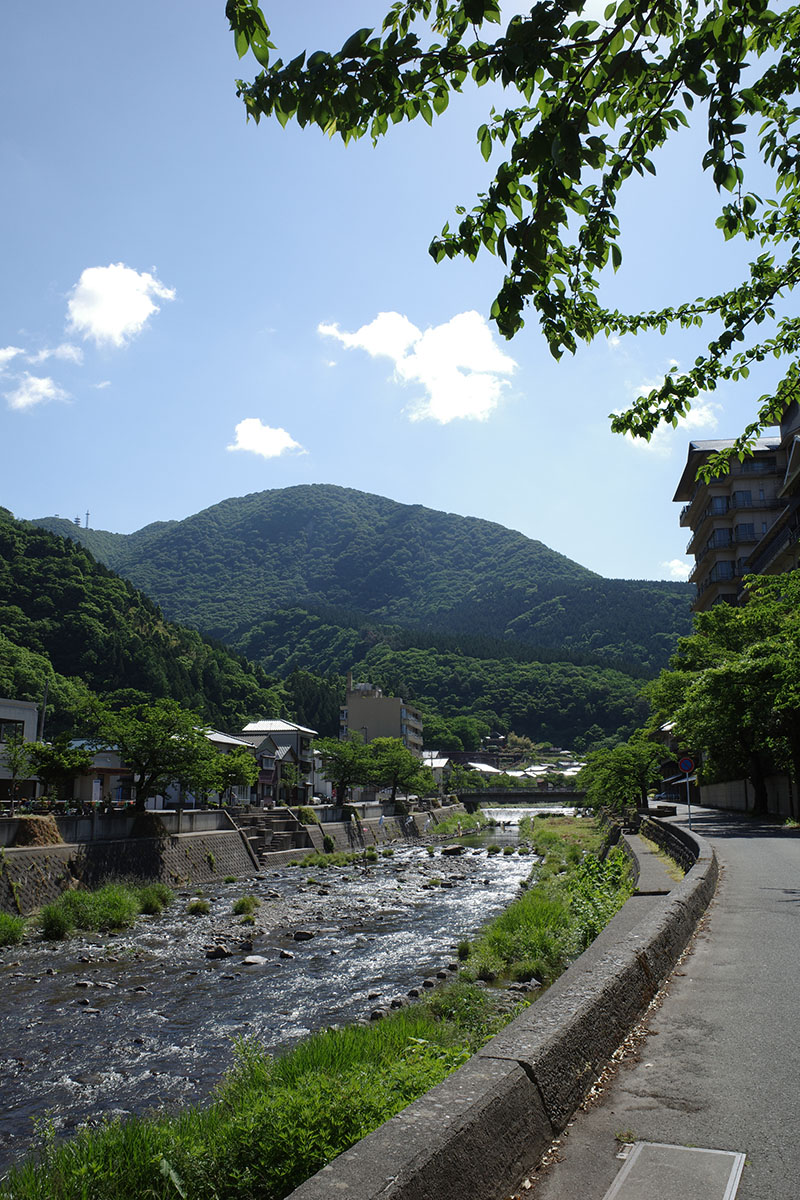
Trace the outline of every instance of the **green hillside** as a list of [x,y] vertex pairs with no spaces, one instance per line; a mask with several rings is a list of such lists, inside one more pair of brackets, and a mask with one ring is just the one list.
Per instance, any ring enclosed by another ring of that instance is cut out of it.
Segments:
[[[87,530],[50,517],[35,523],[77,540],[155,599],[171,619],[184,622],[274,666],[277,647],[266,644],[274,621],[285,609],[338,614],[324,623],[343,632],[344,641],[365,618],[382,626],[507,639],[539,648],[584,652],[616,664],[635,663],[652,674],[665,664],[678,636],[690,631],[688,585],[604,579],[538,542],[491,522],[448,514],[332,485],[307,485],[231,498],[183,521],[156,523],[127,536]],[[319,659],[296,659],[298,665],[319,669]]]
[[151,697],[171,696],[215,725],[234,729],[257,714],[276,715],[285,712],[286,691],[260,668],[191,631],[167,622],[157,606],[127,581],[114,574],[73,541],[13,520],[8,510],[0,509],[0,694],[40,702],[46,678],[50,685],[48,731],[70,728],[92,693],[108,695],[129,688]]

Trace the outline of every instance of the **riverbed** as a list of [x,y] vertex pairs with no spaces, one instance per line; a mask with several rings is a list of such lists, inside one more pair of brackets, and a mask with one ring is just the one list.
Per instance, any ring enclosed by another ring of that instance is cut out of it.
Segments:
[[[377,862],[323,870],[288,867],[263,872],[258,878],[204,888],[210,914],[192,918],[185,909],[197,892],[181,892],[161,917],[141,918],[134,929],[118,935],[82,935],[59,944],[33,940],[0,952],[2,1039],[0,1046],[0,1173],[35,1146],[38,1125],[50,1123],[58,1135],[111,1117],[206,1100],[230,1064],[233,1041],[253,1037],[275,1052],[316,1029],[361,1020],[399,1000],[453,963],[458,943],[512,901],[534,860],[517,854],[487,854],[486,840],[466,839],[462,855],[428,854],[424,845],[400,846]],[[260,899],[252,927],[232,914],[233,903],[246,892]],[[515,846],[517,830],[493,839]]]

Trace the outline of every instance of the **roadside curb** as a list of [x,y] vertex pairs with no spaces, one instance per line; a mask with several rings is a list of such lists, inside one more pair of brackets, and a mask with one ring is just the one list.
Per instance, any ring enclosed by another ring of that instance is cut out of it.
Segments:
[[[551,1140],[563,1129],[589,1087],[672,971],[713,895],[718,877],[717,859],[708,841],[661,821],[650,820],[647,833],[661,841],[678,840],[696,859],[685,877],[631,929],[628,919],[619,920],[632,898],[604,931],[605,954],[598,958],[589,951],[576,960],[542,998],[521,1014],[455,1073],[340,1156],[292,1193],[292,1200],[330,1200],[331,1195],[358,1200],[482,1200],[505,1197],[536,1164]],[[614,937],[615,921],[621,929]]]

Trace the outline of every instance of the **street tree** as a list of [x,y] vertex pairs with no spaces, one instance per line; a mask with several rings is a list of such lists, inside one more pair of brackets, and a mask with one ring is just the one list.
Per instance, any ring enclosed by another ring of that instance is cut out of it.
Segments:
[[58,799],[72,797],[66,795],[67,789],[76,776],[88,774],[92,768],[93,752],[85,745],[72,745],[67,734],[60,734],[50,742],[31,742],[28,747],[28,753],[33,769],[48,793],[53,792]]
[[368,744],[370,780],[379,787],[391,789],[391,802],[394,803],[398,790],[405,793],[413,791],[434,791],[432,774],[403,743],[399,738],[383,737],[374,739]]
[[28,777],[32,767],[31,759],[29,750],[30,744],[26,742],[21,731],[15,729],[8,733],[0,749],[0,760],[7,770],[10,777],[10,812],[14,814],[19,788],[19,780]]
[[215,788],[222,797],[233,788],[246,786],[252,788],[257,781],[259,772],[256,760],[252,752],[242,747],[235,747],[230,753],[222,754],[217,753]]
[[103,742],[119,750],[126,765],[131,770],[136,790],[136,808],[143,811],[149,799],[163,793],[171,785],[179,782],[197,786],[206,780],[206,770],[214,760],[209,755],[217,753],[205,737],[198,717],[182,708],[172,699],[159,699],[148,703],[124,707],[118,712],[103,711],[99,717],[99,731]]
[[634,735],[629,741],[611,748],[602,748],[590,753],[577,779],[578,786],[585,788],[588,802],[595,807],[607,807],[620,811],[631,805],[647,807],[648,791],[661,781],[661,764],[665,757],[664,748],[641,735]]
[[[428,248],[435,261],[489,252],[500,257],[506,272],[490,312],[501,334],[510,338],[523,327],[525,310],[532,309],[555,358],[598,336],[707,326],[708,346],[688,368],[671,370],[660,383],[611,420],[613,430],[647,438],[664,422],[676,424],[699,394],[747,377],[752,366],[774,356],[788,364],[731,450],[712,458],[705,471],[722,471],[733,454],[741,455],[798,394],[800,317],[775,314],[800,280],[800,126],[796,104],[800,55],[800,6],[788,3],[776,11],[760,0],[611,0],[600,22],[585,15],[583,0],[540,0],[499,30],[500,0],[395,0],[378,30],[359,28],[338,49],[275,59],[269,26],[256,0],[228,0],[226,11],[240,57],[251,50],[261,69],[254,79],[236,84],[248,116],[315,126],[348,142],[366,136],[376,142],[399,123],[420,118],[430,125],[466,87],[491,85],[485,118],[477,129],[478,150],[486,161],[497,155],[493,178],[470,209],[461,206]],[[721,237],[745,244],[749,265],[733,287],[710,279],[708,296],[682,298],[657,310],[626,313],[603,305],[598,291],[602,271],[622,265],[621,230],[616,208],[629,180],[656,172],[656,153],[687,124],[696,105],[707,131],[697,166],[709,173],[721,199],[716,225]]]
[[353,787],[370,781],[370,756],[367,746],[358,734],[352,733],[348,739],[343,741],[333,738],[316,739],[313,747],[320,755],[326,777],[335,788],[337,800],[340,804],[346,803],[349,790]]
[[670,668],[647,688],[653,710],[652,725],[671,719],[682,744],[702,752],[701,778],[706,782],[748,777],[753,785],[756,811],[767,810],[766,777],[774,767],[792,771],[796,816],[800,790],[800,571],[774,576],[752,576],[745,580],[746,603],[740,607],[718,605],[695,616],[693,635],[680,640]]

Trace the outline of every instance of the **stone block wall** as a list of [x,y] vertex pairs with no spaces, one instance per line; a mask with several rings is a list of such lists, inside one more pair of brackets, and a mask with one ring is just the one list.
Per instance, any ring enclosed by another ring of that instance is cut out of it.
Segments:
[[21,849],[5,849],[0,852],[0,909],[13,914],[28,915],[55,899],[64,891],[79,884],[95,888],[113,878],[164,882],[173,887],[214,882],[227,876],[246,877],[255,874],[257,869],[239,833],[218,831],[213,833],[179,835],[162,838],[140,838]]

